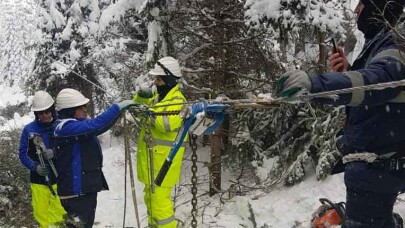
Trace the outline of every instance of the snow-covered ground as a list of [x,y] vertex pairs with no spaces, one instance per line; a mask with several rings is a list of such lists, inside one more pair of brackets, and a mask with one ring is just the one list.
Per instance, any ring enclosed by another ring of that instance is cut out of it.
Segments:
[[[342,174],[330,176],[325,181],[317,181],[315,175],[311,175],[311,167],[307,167],[307,176],[303,182],[292,187],[283,187],[267,193],[261,190],[252,191],[243,196],[236,196],[230,199],[226,199],[224,204],[220,202],[220,196],[209,197],[207,193],[203,196],[199,195],[206,192],[209,183],[205,182],[199,187],[198,209],[198,227],[255,227],[250,219],[249,204],[251,205],[257,227],[276,227],[280,228],[301,227],[310,227],[311,215],[320,204],[318,199],[324,197],[336,202],[345,201],[345,190]],[[107,133],[100,137],[104,152],[104,171],[111,190],[99,193],[95,227],[123,227],[124,205],[124,151],[121,138],[112,137]],[[189,180],[191,175],[190,168],[190,162],[186,159],[184,163],[180,187],[177,188],[176,211],[176,217],[185,223],[184,227],[190,227],[191,215],[190,192],[185,185]],[[127,184],[127,206],[125,227],[137,227],[129,181]],[[141,228],[147,226],[145,206],[143,200],[143,184],[136,181],[135,185],[141,224]],[[198,150],[199,162],[209,159],[209,152],[207,148],[202,148]],[[405,217],[405,204],[399,200],[396,205],[396,211]],[[225,170],[223,178],[224,189],[229,186],[229,174]],[[206,176],[207,170],[201,166],[198,168],[200,177]],[[190,154],[189,150],[185,153],[185,159]],[[224,194],[224,198],[229,197]]]
[[[204,182],[199,188],[198,209],[198,227],[255,227],[250,219],[249,204],[251,205],[257,227],[270,227],[287,228],[310,227],[311,214],[320,206],[318,199],[325,197],[336,202],[345,201],[345,188],[342,174],[330,176],[325,181],[317,181],[315,175],[311,175],[312,167],[307,167],[307,176],[302,183],[289,187],[285,187],[266,193],[261,190],[252,191],[243,196],[236,196],[230,199],[226,199],[224,204],[221,203],[219,195],[210,198],[207,194],[199,196],[207,191],[208,183]],[[124,151],[121,140],[123,139],[112,137],[107,133],[100,137],[104,152],[104,171],[111,190],[99,193],[96,217],[96,227],[123,227],[124,197]],[[189,182],[191,174],[190,167],[190,162],[186,159],[183,166],[181,186],[177,188],[178,192],[176,202],[176,217],[185,223],[184,227],[190,227],[191,215],[190,192],[184,184]],[[125,227],[137,227],[129,182],[127,182],[127,206]],[[143,184],[136,181],[135,185],[141,224],[141,228],[147,226],[145,206],[143,200]],[[395,207],[395,211],[405,217],[405,197],[401,196]],[[209,161],[209,151],[206,147],[198,150],[199,161]],[[229,185],[229,174],[225,171],[223,175],[223,184],[225,190]],[[200,165],[199,170],[199,177],[207,176],[207,170]],[[190,150],[186,151],[185,158],[189,157]],[[134,159],[133,164],[136,164]]]

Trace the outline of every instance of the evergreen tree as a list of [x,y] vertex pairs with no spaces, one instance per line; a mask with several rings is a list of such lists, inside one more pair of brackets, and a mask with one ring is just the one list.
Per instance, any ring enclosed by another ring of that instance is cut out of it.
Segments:
[[[86,1],[80,1],[74,0],[66,1],[44,0],[40,2],[40,19],[38,25],[43,34],[43,39],[37,56],[34,75],[29,79],[28,84],[35,85],[33,89],[42,89],[46,88],[52,95],[56,96],[60,89],[68,87],[77,89],[83,92],[86,97],[92,98],[94,90],[92,85],[87,80],[97,84],[97,79],[94,73],[93,64],[85,59],[89,53],[89,47],[92,40],[85,40],[97,31],[97,26],[96,22],[100,14],[100,9],[96,0]],[[104,92],[100,91],[101,95]]]
[[0,2],[0,24],[1,28],[0,35],[0,83],[5,85],[12,86],[15,84],[23,88],[25,79],[30,74],[30,64],[33,60],[33,45],[35,41],[35,4],[33,4],[28,0],[15,1],[11,0],[4,0]]
[[[258,135],[243,141],[244,148],[251,148],[253,156],[246,160],[251,161],[254,166],[261,166],[270,162],[274,163],[266,176],[260,177],[265,184],[293,184],[301,181],[305,174],[306,167],[311,164],[316,167],[317,177],[321,179],[327,176],[338,158],[334,145],[335,135],[341,128],[342,109],[337,109],[329,107],[312,107],[307,104],[295,105],[286,104],[279,108],[268,111],[261,110],[253,112],[246,111],[238,130],[239,134],[252,135]],[[278,52],[278,59],[282,68],[289,70],[299,67],[311,74],[325,70],[326,57],[325,42],[326,38],[333,36],[344,38],[345,31],[344,27],[347,23],[340,13],[346,10],[346,6],[343,1],[311,1],[307,2],[297,1],[271,1],[259,0],[257,1],[247,1],[245,5],[247,9],[245,13],[253,28],[257,30],[266,29],[268,34],[279,47]],[[262,116],[261,119],[269,119],[272,121],[265,121],[258,125],[254,118],[247,117]],[[311,109],[315,108],[316,117],[312,116]],[[234,151],[241,148],[237,145]],[[258,130],[262,134],[256,134]],[[269,91],[261,90],[268,93]]]
[[[37,58],[35,75],[29,81],[38,81],[37,87],[46,88],[55,95],[61,89],[67,87],[75,88],[83,92],[84,96],[91,98],[97,108],[105,107],[118,100],[123,96],[129,97],[132,87],[130,82],[141,70],[146,32],[142,21],[135,9],[138,5],[132,1],[122,0],[113,2],[93,0],[87,1],[72,0],[63,2],[51,0],[41,1],[41,27],[44,37]],[[111,91],[106,95],[106,88]]]
[[[170,15],[172,19],[169,27],[177,56],[181,59],[186,67],[184,76],[189,83],[185,88],[188,99],[197,99],[203,97],[207,99],[213,99],[220,97],[239,99],[252,97],[263,88],[270,88],[268,81],[280,70],[279,64],[276,63],[272,54],[267,48],[263,40],[267,40],[267,34],[260,32],[252,32],[244,22],[244,1],[227,0],[223,1],[203,1],[199,0],[189,1],[177,1],[178,5],[177,10]],[[211,174],[218,174],[212,178],[216,187],[211,189],[210,194],[214,193],[213,189],[220,189],[220,183],[221,163],[235,167],[239,171],[243,169],[246,163],[242,162],[235,165],[236,158],[241,157],[252,160],[253,158],[250,148],[241,148],[230,153],[225,152],[231,148],[229,137],[235,137],[228,134],[234,130],[229,123],[234,121],[239,123],[241,119],[235,119],[235,112],[224,119],[222,127],[211,136]],[[221,148],[220,152],[212,148]],[[226,158],[221,160],[221,155]]]
[[99,22],[99,29],[97,43],[90,51],[90,61],[95,62],[98,77],[101,78],[100,83],[106,88],[108,87],[110,92],[116,97],[129,98],[134,94],[135,81],[146,72],[145,65],[145,58],[147,50],[147,42],[148,32],[146,22],[147,20],[141,16],[137,9],[141,8],[139,2],[127,0],[120,0],[102,9],[102,13]]

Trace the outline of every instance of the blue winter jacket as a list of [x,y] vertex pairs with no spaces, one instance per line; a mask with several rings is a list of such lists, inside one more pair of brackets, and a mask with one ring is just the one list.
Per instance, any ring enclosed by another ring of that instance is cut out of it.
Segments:
[[[38,120],[34,120],[34,121],[25,126],[22,132],[20,139],[19,154],[19,158],[23,165],[30,170],[30,179],[31,183],[41,184],[46,185],[45,177],[41,176],[36,172],[36,168],[39,164],[39,160],[35,146],[30,138],[30,134],[40,134],[44,143],[47,148],[53,148],[53,139],[54,121],[49,124],[43,124]],[[53,173],[54,172],[49,172],[48,176],[52,184],[56,183],[56,178]],[[45,158],[45,164],[49,165],[48,161]]]
[[101,147],[97,136],[108,130],[116,121],[120,115],[120,110],[118,105],[114,104],[103,113],[93,119],[62,119],[57,121],[54,133],[55,139],[55,147],[56,167],[59,175],[57,179],[58,191],[59,196],[76,196],[88,193],[98,192],[102,190],[108,190],[108,186],[102,171],[102,164],[103,160]]
[[[335,100],[326,98],[314,99],[315,102],[339,105],[346,105],[347,109],[347,121],[344,133],[343,143],[349,152],[372,152],[380,154],[396,151],[405,144],[405,94],[404,87],[397,87],[381,90],[356,91],[351,93],[340,95],[339,99]],[[315,93],[372,84],[401,80],[405,79],[405,53],[400,52],[394,42],[390,31],[382,30],[371,40],[366,43],[362,51],[354,62],[350,70],[342,73],[338,72],[333,72],[321,75],[316,75],[311,77],[312,85],[311,93]]]

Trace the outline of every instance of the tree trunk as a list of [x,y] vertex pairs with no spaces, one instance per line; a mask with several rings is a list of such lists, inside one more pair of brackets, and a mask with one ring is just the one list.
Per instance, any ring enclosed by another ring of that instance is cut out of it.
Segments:
[[211,159],[210,178],[212,178],[210,184],[210,189],[209,193],[211,197],[212,196],[216,194],[220,189],[221,191],[221,157],[222,131],[222,126],[221,126],[212,134],[211,139]]
[[319,53],[318,68],[319,72],[317,73],[322,73],[326,72],[326,56],[325,39],[325,35],[323,32],[319,32],[318,34],[319,46]]

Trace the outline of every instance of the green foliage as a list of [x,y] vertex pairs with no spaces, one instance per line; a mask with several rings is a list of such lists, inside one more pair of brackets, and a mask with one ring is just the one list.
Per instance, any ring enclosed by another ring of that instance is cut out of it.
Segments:
[[235,126],[236,136],[233,140],[226,157],[223,159],[225,166],[237,169],[243,166],[247,166],[251,167],[253,160],[258,167],[264,166],[265,160],[272,158],[274,161],[273,166],[269,168],[268,175],[269,179],[263,180],[267,183],[283,183],[287,185],[292,185],[299,182],[304,178],[309,165],[313,165],[316,170],[317,179],[322,179],[329,175],[332,169],[340,157],[335,148],[335,136],[341,128],[343,112],[343,108],[323,107],[315,107],[317,118],[310,116],[307,104],[295,106],[286,104],[277,109],[267,110],[245,110],[236,114],[232,125]]
[[21,131],[19,128],[11,131],[4,131],[0,133],[0,160],[2,161],[0,164],[0,189],[0,226],[5,227],[10,227],[14,226],[19,227],[22,223],[27,227],[33,227],[35,226],[32,214],[29,180],[29,172],[20,162],[18,156],[18,144]]
[[319,110],[320,117],[316,119],[312,126],[310,145],[314,146],[313,147],[311,153],[312,158],[316,165],[316,175],[318,179],[324,179],[332,170],[334,166],[342,156],[337,150],[335,145],[336,143],[336,136],[338,132],[342,129],[343,118],[344,114],[344,109],[342,105],[341,107],[335,108],[331,107]]

